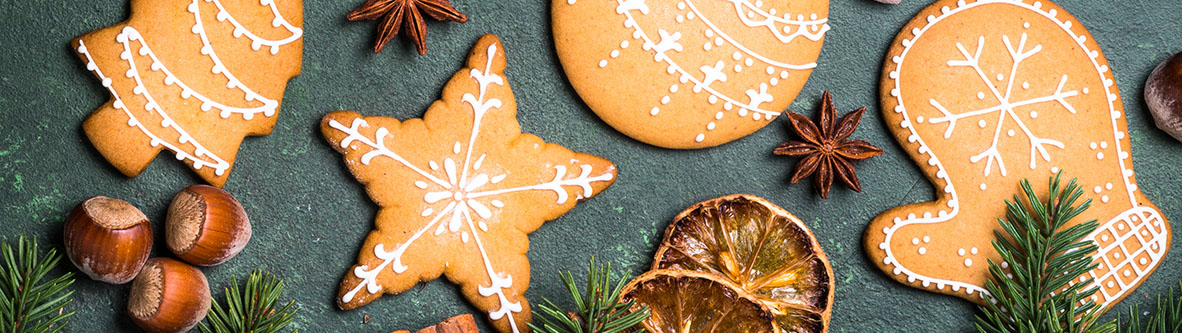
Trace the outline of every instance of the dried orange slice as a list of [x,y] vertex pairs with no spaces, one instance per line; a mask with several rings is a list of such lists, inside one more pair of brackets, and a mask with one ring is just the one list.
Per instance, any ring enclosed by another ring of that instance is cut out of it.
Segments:
[[823,332],[827,330],[832,308],[834,286],[831,266],[815,238],[807,227],[795,216],[762,198],[748,195],[731,195],[698,203],[678,215],[666,231],[664,239],[654,258],[653,269],[676,269],[702,272],[720,276],[752,294],[771,309],[781,332]]
[[650,317],[640,324],[649,332],[670,333],[715,332],[775,332],[774,319],[769,308],[752,295],[741,290],[735,285],[720,277],[697,272],[674,270],[652,270],[631,281],[622,291],[623,302],[636,301],[635,307],[649,306]]

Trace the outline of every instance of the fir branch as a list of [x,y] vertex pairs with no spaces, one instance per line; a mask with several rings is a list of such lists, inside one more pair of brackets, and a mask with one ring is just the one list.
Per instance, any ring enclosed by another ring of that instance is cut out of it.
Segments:
[[982,315],[976,316],[976,326],[980,332],[1087,332],[1110,331],[1116,327],[1110,324],[1094,325],[1101,308],[1091,301],[1097,288],[1082,289],[1092,284],[1092,279],[1072,282],[1097,266],[1090,255],[1099,249],[1091,240],[1084,238],[1098,227],[1096,219],[1066,228],[1067,223],[1090,207],[1090,199],[1076,206],[1083,192],[1073,179],[1064,187],[1059,186],[1061,173],[1049,180],[1049,194],[1045,201],[1040,200],[1026,179],[1020,183],[1026,198],[1025,202],[1016,194],[1012,201],[1006,201],[1007,211],[1005,220],[998,219],[1005,234],[995,231],[996,240],[992,243],[1004,262],[1009,264],[1008,272],[997,263],[989,261],[990,279],[985,286],[992,297],[991,301],[981,308]]
[[635,300],[620,304],[621,291],[630,277],[625,275],[612,288],[611,269],[610,263],[597,266],[593,257],[589,263],[586,292],[580,293],[570,272],[560,272],[559,275],[569,292],[578,310],[577,312],[566,312],[549,300],[544,298],[544,303],[537,306],[540,311],[537,321],[538,325],[529,322],[529,327],[536,332],[553,333],[616,333],[637,331],[636,325],[649,317],[647,305],[633,311]]
[[42,281],[59,262],[62,257],[51,247],[44,257],[39,256],[39,247],[35,238],[29,242],[23,234],[18,240],[15,253],[9,243],[0,241],[0,249],[5,265],[0,266],[0,332],[59,332],[69,322],[65,321],[75,312],[64,312],[64,307],[72,302],[73,291],[68,289],[74,281],[72,271],[46,282]]
[[270,333],[282,330],[289,325],[295,312],[294,301],[290,301],[279,309],[278,297],[283,293],[284,282],[278,279],[272,274],[257,270],[252,272],[246,281],[244,288],[240,289],[236,278],[232,276],[232,283],[230,287],[225,289],[225,308],[218,302],[214,302],[212,308],[205,321],[201,322],[199,328],[202,333],[243,332]]
[[[1142,316],[1139,314],[1137,305],[1132,306],[1130,310],[1129,320],[1127,325],[1123,326],[1121,331],[1129,333],[1138,332],[1158,332],[1165,333],[1182,331],[1182,293],[1175,295],[1174,288],[1170,287],[1168,297],[1158,294],[1156,302],[1156,310],[1145,322],[1141,322]],[[1179,290],[1182,290],[1182,280],[1178,284]]]

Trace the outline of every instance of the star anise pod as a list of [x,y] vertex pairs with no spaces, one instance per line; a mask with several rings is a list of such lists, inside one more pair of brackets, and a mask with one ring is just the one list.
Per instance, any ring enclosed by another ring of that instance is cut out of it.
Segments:
[[847,114],[835,123],[836,111],[829,91],[825,91],[822,98],[822,103],[819,115],[819,126],[805,116],[790,111],[786,112],[792,129],[803,141],[792,141],[780,144],[773,152],[774,154],[801,158],[794,169],[790,182],[794,184],[804,178],[815,174],[814,181],[816,189],[823,199],[827,197],[835,176],[839,178],[854,191],[861,192],[860,183],[856,175],[854,166],[850,162],[881,155],[884,151],[862,140],[846,140],[850,135],[854,133],[866,108],[862,107]]
[[439,21],[454,21],[462,23],[467,22],[467,16],[455,9],[448,0],[367,0],[364,4],[348,14],[347,19],[351,21],[380,19],[378,37],[374,47],[374,53],[380,52],[388,42],[399,34],[400,30],[405,32],[415,45],[420,55],[426,55],[425,35],[427,31],[422,12]]

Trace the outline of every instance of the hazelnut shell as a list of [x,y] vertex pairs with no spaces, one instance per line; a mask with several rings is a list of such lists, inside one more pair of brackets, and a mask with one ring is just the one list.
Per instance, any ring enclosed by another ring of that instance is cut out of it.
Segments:
[[153,231],[147,217],[138,209],[126,201],[102,196],[96,196],[82,202],[67,217],[63,232],[66,253],[71,262],[81,271],[94,280],[115,284],[124,284],[134,279],[149,256],[153,243]]
[[234,257],[247,245],[252,233],[250,222],[241,204],[229,193],[218,188],[206,185],[193,185],[179,192],[173,199],[170,205],[166,222],[166,242],[170,250],[181,259],[194,265],[209,266],[220,264]]
[[1147,79],[1144,90],[1144,97],[1147,105],[1155,121],[1156,126],[1165,131],[1178,140],[1182,141],[1182,52],[1170,57],[1154,69]]
[[167,258],[153,258],[148,261],[132,284],[128,304],[128,311],[134,323],[141,328],[149,332],[180,332],[189,331],[205,318],[211,306],[210,290],[205,276],[199,269],[178,260]]

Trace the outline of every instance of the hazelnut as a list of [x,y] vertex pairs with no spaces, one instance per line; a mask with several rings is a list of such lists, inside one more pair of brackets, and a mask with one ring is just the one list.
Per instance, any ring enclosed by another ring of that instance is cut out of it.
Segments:
[[136,325],[149,332],[178,332],[189,331],[206,317],[211,305],[210,290],[205,276],[200,270],[183,262],[168,258],[151,258],[145,265],[131,286],[128,310]]
[[1144,98],[1157,127],[1165,131],[1178,140],[1182,140],[1182,52],[1170,57],[1154,69],[1147,79],[1144,90]]
[[138,209],[126,201],[102,196],[96,196],[82,202],[67,216],[64,231],[65,252],[72,263],[81,271],[95,280],[113,284],[121,284],[129,282],[138,274],[149,254],[153,244],[153,231],[147,217]]
[[252,233],[249,220],[241,204],[229,193],[218,188],[206,185],[193,185],[179,192],[173,199],[169,208],[166,223],[166,242],[170,250],[183,260],[195,265],[206,266],[221,264],[238,254],[247,245]]

